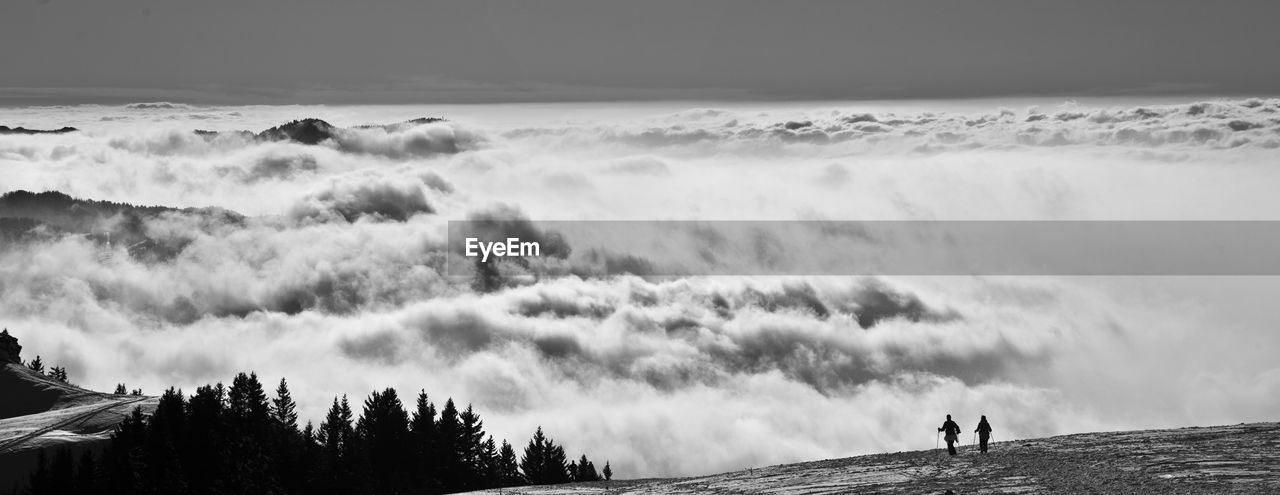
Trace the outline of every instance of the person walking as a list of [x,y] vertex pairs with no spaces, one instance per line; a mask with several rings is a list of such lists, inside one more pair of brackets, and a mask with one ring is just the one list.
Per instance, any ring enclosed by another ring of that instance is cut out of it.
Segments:
[[961,431],[958,425],[952,419],[950,414],[947,414],[946,420],[938,431],[944,433],[945,435],[944,439],[948,446],[949,455],[953,456],[957,454],[955,445],[959,440],[958,435]]
[[980,420],[975,431],[978,435],[979,439],[980,452],[985,454],[988,450],[988,441],[991,435],[992,429],[988,422],[984,414]]

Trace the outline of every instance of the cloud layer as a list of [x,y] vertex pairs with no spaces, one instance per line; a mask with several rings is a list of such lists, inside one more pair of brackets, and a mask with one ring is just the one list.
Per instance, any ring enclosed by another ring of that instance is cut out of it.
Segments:
[[[0,136],[0,190],[58,190],[84,198],[215,210],[168,210],[147,216],[107,215],[59,231],[0,217],[0,323],[22,339],[25,351],[69,368],[73,381],[104,390],[122,381],[149,391],[226,379],[241,369],[290,379],[305,417],[317,421],[335,394],[361,395],[388,385],[474,402],[493,432],[518,442],[540,424],[569,448],[603,456],[625,477],[698,474],[765,464],[888,450],[927,448],[941,415],[990,416],[1002,439],[1090,430],[1261,420],[1280,413],[1280,372],[1273,363],[1276,280],[1220,278],[1162,279],[719,277],[666,280],[600,276],[564,261],[557,278],[519,279],[492,293],[476,293],[469,282],[444,276],[448,220],[704,219],[725,220],[877,219],[1275,219],[1280,100],[1243,100],[1102,109],[1070,105],[1046,109],[957,112],[842,108],[699,109],[659,115],[628,108],[579,123],[518,106],[461,110],[447,122],[409,121],[434,109],[197,107],[171,103],[17,110],[14,125],[37,128],[79,127],[69,134]],[[262,129],[310,115],[344,129],[314,144],[263,141],[236,129]],[[146,256],[110,234],[125,233],[169,249],[165,256]],[[838,256],[841,246],[818,243],[813,256]],[[641,268],[646,260],[616,257],[605,261]]]

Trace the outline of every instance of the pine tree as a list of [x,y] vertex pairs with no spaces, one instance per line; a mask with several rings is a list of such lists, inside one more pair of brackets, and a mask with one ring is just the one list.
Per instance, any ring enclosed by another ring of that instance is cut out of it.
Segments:
[[272,416],[276,424],[287,432],[291,433],[295,433],[298,427],[297,422],[296,404],[291,397],[285,378],[281,378],[276,391],[276,398],[272,400]]
[[116,388],[114,392],[115,395],[125,395],[128,393],[126,387],[124,383],[119,383]]
[[185,465],[188,471],[188,480],[191,486],[204,493],[210,493],[218,490],[226,482],[231,463],[225,414],[226,390],[222,382],[212,386],[206,385],[197,388],[196,393],[192,395],[188,403],[188,431],[186,444],[179,449],[187,461]]
[[414,444],[414,453],[416,457],[416,470],[418,474],[417,485],[427,492],[434,492],[438,487],[438,466],[440,459],[438,452],[436,433],[436,407],[430,402],[428,394],[422,389],[417,397],[415,410],[413,414],[410,426]]
[[231,473],[227,479],[230,493],[266,493],[276,491],[276,481],[272,476],[271,469],[273,458],[263,440],[269,438],[271,424],[269,403],[262,386],[255,373],[242,373],[235,377],[228,391],[226,412],[230,451]]
[[613,472],[610,465],[608,461],[606,461],[606,465],[603,470],[602,474],[603,474],[606,481],[611,480]]
[[101,482],[99,474],[92,450],[86,450],[82,455],[75,476],[75,493],[82,495],[89,495],[97,492]]
[[594,467],[585,454],[583,454],[577,462],[576,465],[576,472],[572,472],[576,481],[582,481],[591,482],[599,480],[599,476]]
[[501,478],[499,453],[494,439],[491,434],[483,444],[480,454],[481,477],[480,488],[489,488],[501,486]]
[[465,485],[467,479],[466,448],[463,427],[460,421],[458,412],[454,403],[450,397],[446,402],[436,423],[436,443],[439,459],[438,470],[441,487],[445,492],[451,492],[460,491]]
[[355,484],[355,474],[351,469],[354,463],[354,430],[352,424],[352,415],[347,397],[344,395],[340,401],[336,398],[319,430],[319,436],[322,443],[321,472],[325,474],[324,484],[328,489],[338,493],[352,492]]
[[36,468],[29,477],[30,494],[35,495],[44,495],[52,493],[48,486],[50,477],[46,452],[42,449],[37,452]]
[[32,370],[38,373],[43,374],[45,369],[43,362],[40,356],[38,354],[35,358],[28,363],[28,367]]
[[544,467],[544,471],[543,475],[545,484],[554,484],[569,482],[567,460],[563,447],[555,444],[554,440],[548,440],[545,448]]
[[147,424],[140,407],[135,407],[116,428],[112,437],[112,443],[103,458],[112,492],[117,493],[144,493],[151,478],[146,447],[147,443]]
[[262,386],[255,373],[248,374],[241,372],[234,378],[227,395],[228,403],[228,414],[234,425],[256,432],[262,432],[268,423],[270,416],[268,401]]
[[300,441],[300,448],[297,454],[298,464],[297,478],[294,484],[286,487],[293,493],[320,493],[324,491],[317,485],[321,478],[322,460],[321,445],[318,439],[317,430],[311,421],[308,421],[302,430]]
[[485,477],[486,465],[483,457],[484,441],[483,422],[470,405],[458,416],[462,426],[460,450],[461,456],[461,461],[464,467],[465,479],[463,485],[464,489],[474,490],[482,487]]
[[395,493],[409,485],[407,474],[409,473],[411,445],[408,434],[409,418],[394,388],[388,388],[381,392],[374,392],[365,400],[363,412],[356,427],[359,436],[364,440],[370,464],[373,485],[375,493]]
[[270,416],[273,428],[270,440],[272,444],[272,456],[276,463],[275,469],[286,492],[295,493],[302,489],[302,475],[304,468],[302,457],[305,453],[301,450],[306,446],[299,445],[296,404],[292,398],[286,379],[282,377],[276,389],[276,397],[271,400]]
[[499,452],[499,458],[500,486],[504,487],[522,485],[524,482],[518,469],[518,463],[516,455],[512,446],[504,439]]
[[54,456],[53,461],[49,468],[48,475],[45,485],[48,494],[58,494],[71,493],[74,489],[74,464],[71,449],[63,447],[58,449]]
[[544,477],[544,469],[546,453],[546,439],[540,425],[524,450],[524,454],[520,461],[520,468],[529,484],[537,485],[547,483]]

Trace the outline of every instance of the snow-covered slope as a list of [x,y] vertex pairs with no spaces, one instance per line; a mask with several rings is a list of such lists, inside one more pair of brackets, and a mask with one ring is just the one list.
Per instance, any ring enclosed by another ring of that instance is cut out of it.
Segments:
[[6,399],[0,403],[0,420],[74,406],[97,401],[106,395],[77,387],[51,378],[20,364],[7,363],[0,366],[0,395]]
[[55,380],[19,364],[9,363],[0,368],[0,486],[9,486],[13,480],[29,471],[39,450],[49,447],[67,446],[77,450],[91,447],[107,439],[114,427],[136,407],[142,407],[145,412],[153,411],[158,400],[153,397],[106,394],[82,389],[73,385]]
[[804,494],[934,494],[951,490],[958,494],[1059,493],[1115,493],[1148,494],[1193,493],[1231,494],[1280,493],[1280,423],[1258,423],[1229,426],[1079,434],[1037,439],[994,443],[987,455],[979,454],[976,447],[963,447],[956,457],[947,457],[945,449],[881,454],[767,467],[695,478],[590,483],[504,489],[504,494],[575,494],[608,493],[661,495],[706,493],[719,494],[767,493]]

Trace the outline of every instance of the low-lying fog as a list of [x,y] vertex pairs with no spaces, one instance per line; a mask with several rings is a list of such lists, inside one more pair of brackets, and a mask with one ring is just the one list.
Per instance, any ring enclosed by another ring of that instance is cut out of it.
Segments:
[[[520,446],[539,424],[574,456],[584,451],[623,477],[703,474],[753,466],[875,452],[929,448],[945,413],[969,428],[987,414],[998,440],[1075,432],[1274,420],[1280,411],[1279,279],[1263,277],[842,277],[641,279],[556,277],[483,295],[439,275],[446,221],[495,210],[536,220],[673,219],[733,220],[896,219],[1280,220],[1280,99],[1066,105],[796,104],[773,107],[683,103],[656,105],[507,105],[436,107],[198,107],[176,104],[4,109],[0,124],[33,128],[79,127],[66,135],[0,135],[0,192],[57,190],[78,198],[170,207],[217,207],[243,215],[173,211],[131,227],[172,249],[163,256],[132,256],[121,242],[107,246],[95,232],[113,231],[113,218],[77,233],[47,233],[0,246],[0,324],[21,339],[26,357],[68,367],[72,382],[109,392],[119,381],[153,394],[173,384],[186,390],[253,369],[269,384],[286,375],[305,419],[318,421],[336,394],[360,397],[386,386],[474,403],[489,431]],[[309,116],[340,128],[323,143],[265,142],[242,133],[196,134],[194,130],[254,132]],[[445,117],[448,121],[378,127],[420,117]]]

